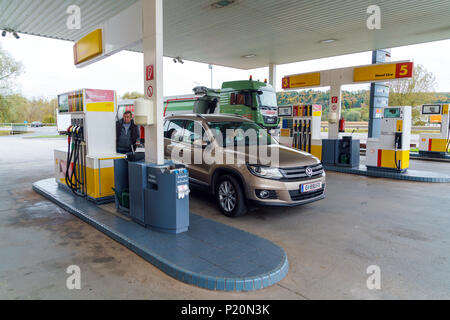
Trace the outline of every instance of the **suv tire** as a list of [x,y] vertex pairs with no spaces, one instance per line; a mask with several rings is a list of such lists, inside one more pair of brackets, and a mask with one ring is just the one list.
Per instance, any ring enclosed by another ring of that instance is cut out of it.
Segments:
[[215,193],[217,202],[221,211],[225,216],[230,217],[236,217],[244,215],[247,213],[247,208],[245,196],[242,188],[238,180],[234,176],[230,175],[222,175],[218,180],[215,187]]

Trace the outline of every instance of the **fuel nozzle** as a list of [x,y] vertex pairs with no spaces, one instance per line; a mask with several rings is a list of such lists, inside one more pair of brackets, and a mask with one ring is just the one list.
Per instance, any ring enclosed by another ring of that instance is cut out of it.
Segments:
[[78,141],[82,141],[84,137],[83,136],[84,131],[82,126],[76,126],[74,130],[75,138]]
[[70,144],[72,136],[73,127],[72,125],[68,127],[66,133],[68,136],[68,143]]

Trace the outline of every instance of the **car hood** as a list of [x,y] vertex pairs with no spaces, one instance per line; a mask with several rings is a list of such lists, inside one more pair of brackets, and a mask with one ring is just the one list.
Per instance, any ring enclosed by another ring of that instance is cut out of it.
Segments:
[[[306,152],[301,151],[281,145],[274,144],[267,147],[267,152],[264,148],[246,147],[236,151],[225,151],[228,152],[235,152],[235,156],[245,158],[247,163],[254,164],[267,165],[272,167],[285,168],[299,167],[316,165],[320,163],[320,160],[316,157]],[[255,153],[255,149],[259,151]]]

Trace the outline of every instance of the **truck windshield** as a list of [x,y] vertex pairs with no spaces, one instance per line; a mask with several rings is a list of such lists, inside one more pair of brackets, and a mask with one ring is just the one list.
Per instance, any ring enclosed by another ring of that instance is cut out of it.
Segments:
[[254,145],[269,145],[276,144],[276,141],[269,135],[265,129],[253,122],[232,122],[225,121],[221,122],[212,122],[208,124],[214,136],[217,140],[221,147],[245,145],[245,146]]
[[277,98],[275,92],[267,91],[263,90],[265,91],[260,91],[263,93],[256,96],[258,96],[259,106],[270,107],[277,107]]

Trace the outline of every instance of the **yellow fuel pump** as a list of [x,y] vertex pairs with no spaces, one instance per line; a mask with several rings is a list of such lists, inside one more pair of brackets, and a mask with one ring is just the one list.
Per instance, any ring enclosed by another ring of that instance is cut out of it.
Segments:
[[296,149],[310,153],[322,160],[322,142],[320,134],[321,127],[322,105],[296,105],[294,106],[280,106],[278,109],[278,114],[281,119],[281,127],[279,141],[282,144]]
[[367,142],[367,169],[375,169],[389,171],[406,172],[409,167],[410,157],[411,124],[412,118],[412,114],[411,107],[387,107],[383,108],[381,127],[381,134],[379,138],[369,138]]
[[58,113],[71,115],[71,126],[67,129],[68,135],[68,146],[54,151],[55,163],[55,176],[57,183],[61,186],[68,188],[78,196],[85,197],[97,203],[108,202],[114,198],[114,165],[113,160],[125,157],[116,153],[116,146],[115,117],[117,108],[116,95],[115,91],[106,90],[83,89],[58,95]]
[[419,155],[426,157],[432,157],[445,158],[448,154],[450,138],[449,106],[449,104],[427,104],[422,106],[421,114],[428,117],[437,117],[440,125],[440,133],[430,134],[422,133],[419,137]]

